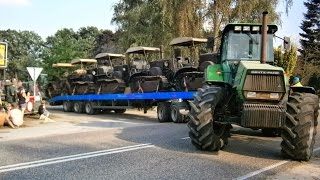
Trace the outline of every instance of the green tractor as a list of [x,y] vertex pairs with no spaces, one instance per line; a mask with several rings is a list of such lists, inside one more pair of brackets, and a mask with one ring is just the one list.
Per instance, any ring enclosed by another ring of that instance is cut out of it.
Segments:
[[274,34],[277,30],[277,25],[267,25],[267,12],[263,12],[263,24],[228,24],[223,31],[220,49],[218,58],[215,64],[208,66],[205,73],[205,85],[195,93],[193,102],[190,103],[190,111],[187,113],[190,119],[188,123],[189,130],[189,136],[193,145],[198,149],[212,151],[218,151],[228,144],[228,139],[230,135],[231,124],[236,124],[243,127],[255,129],[261,129],[267,132],[279,131],[283,140],[281,144],[282,153],[285,157],[297,160],[308,161],[312,155],[315,141],[316,130],[319,105],[319,98],[315,94],[314,88],[308,87],[290,87],[288,80],[282,68],[273,66],[274,57],[273,52],[273,40]]

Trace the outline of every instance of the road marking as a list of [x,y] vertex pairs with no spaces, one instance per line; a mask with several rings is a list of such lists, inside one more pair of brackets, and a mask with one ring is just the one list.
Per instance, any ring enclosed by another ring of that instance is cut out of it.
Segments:
[[149,143],[147,144],[141,144],[130,146],[129,146],[118,148],[103,150],[96,151],[72,155],[59,157],[34,161],[16,164],[3,166],[0,166],[0,173],[12,171],[29,168],[42,166],[59,163],[77,160],[84,159],[101,156],[112,154],[137,150],[154,147],[155,146]]
[[[280,166],[289,162],[291,162],[291,160],[286,160],[288,161],[281,161],[277,163],[266,167],[258,170],[256,171],[251,172],[243,176],[241,176],[235,179],[240,180],[244,180],[252,177],[257,175],[261,173],[269,170]],[[320,150],[320,147],[319,147],[315,149],[312,151],[315,152]]]
[[185,137],[180,139],[187,140],[185,139],[190,139],[190,137]]

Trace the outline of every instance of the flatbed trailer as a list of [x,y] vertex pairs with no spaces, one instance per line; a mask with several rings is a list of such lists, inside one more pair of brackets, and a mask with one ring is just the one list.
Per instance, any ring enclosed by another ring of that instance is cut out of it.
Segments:
[[112,110],[116,113],[124,113],[126,109],[137,108],[142,108],[145,114],[149,109],[157,105],[157,115],[159,122],[167,122],[172,121],[176,123],[186,122],[187,118],[183,112],[190,109],[189,103],[193,98],[193,94],[196,92],[153,92],[151,93],[142,93],[120,94],[97,94],[75,95],[56,96],[49,100],[51,105],[63,105],[63,110],[66,112],[71,112],[73,111],[77,113],[95,114],[104,111],[112,111]]

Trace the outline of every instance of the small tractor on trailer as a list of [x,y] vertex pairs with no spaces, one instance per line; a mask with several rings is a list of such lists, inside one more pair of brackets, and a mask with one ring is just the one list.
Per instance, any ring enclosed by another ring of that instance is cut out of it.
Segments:
[[282,68],[273,66],[273,36],[277,29],[276,25],[267,25],[267,12],[263,13],[263,24],[230,24],[226,26],[222,33],[222,37],[219,58],[217,63],[213,65],[209,65],[205,74],[206,82],[204,86],[198,90],[194,97],[194,101],[190,102],[190,110],[188,114],[190,119],[188,123],[189,130],[189,136],[193,145],[197,148],[202,150],[217,151],[223,148],[228,142],[229,132],[232,127],[231,124],[237,124],[243,127],[258,129],[280,130],[282,139],[281,147],[281,151],[284,156],[292,159],[308,161],[312,155],[316,132],[319,103],[319,98],[314,94],[314,90],[309,87],[302,87],[296,88],[290,86]]

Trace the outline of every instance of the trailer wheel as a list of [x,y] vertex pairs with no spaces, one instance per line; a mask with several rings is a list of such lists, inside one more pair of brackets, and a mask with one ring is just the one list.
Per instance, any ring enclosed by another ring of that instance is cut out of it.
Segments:
[[287,115],[286,119],[281,136],[283,140],[281,144],[281,151],[284,156],[292,159],[296,160],[309,161],[313,153],[313,149],[315,141],[315,137],[317,132],[317,120],[319,105],[319,99],[316,95],[307,93],[292,93],[289,97],[287,104]]
[[93,102],[87,102],[85,105],[85,110],[86,114],[91,115],[95,114],[96,112],[94,108],[93,107],[94,103],[93,105]]
[[84,107],[82,102],[75,102],[73,108],[74,108],[74,112],[79,113],[83,113],[84,111]]
[[157,108],[157,114],[158,120],[160,123],[164,122],[168,122],[172,121],[171,117],[170,102],[159,102]]
[[71,112],[73,108],[72,103],[73,102],[67,101],[63,101],[63,110],[66,112]]
[[170,113],[172,121],[175,123],[181,123],[185,122],[185,116],[181,114],[180,115],[179,108],[177,105],[173,104],[171,106],[171,113]]
[[116,109],[113,111],[117,114],[122,114],[126,112],[126,109]]

